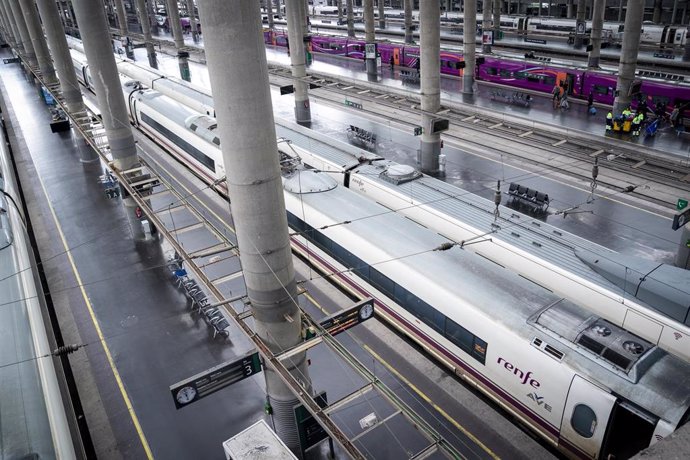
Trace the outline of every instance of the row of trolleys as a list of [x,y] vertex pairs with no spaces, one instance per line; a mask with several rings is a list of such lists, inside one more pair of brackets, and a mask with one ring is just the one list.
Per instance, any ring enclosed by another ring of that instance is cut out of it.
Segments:
[[[577,281],[565,271],[533,259],[523,260],[523,252],[495,239],[495,253],[521,262],[522,268],[534,264],[538,272],[551,273],[552,279],[534,279],[549,290],[511,271],[516,263],[502,264],[485,253],[483,257],[471,251],[449,243],[463,239],[435,229],[426,228],[397,213],[371,199],[364,184],[366,179],[391,176],[381,182],[401,182],[410,172],[384,160],[358,166],[347,174],[318,174],[304,167],[318,156],[294,145],[280,142],[288,222],[299,234],[292,237],[293,248],[355,295],[375,297],[379,315],[414,340],[447,367],[471,383],[568,456],[576,458],[625,458],[666,436],[688,421],[690,414],[690,366],[687,349],[666,347],[673,355],[645,337],[644,331],[621,328],[629,310],[643,318],[655,318],[663,328],[675,327],[687,336],[687,327],[587,282]],[[209,96],[197,96],[194,110],[157,91],[127,82],[123,86],[133,124],[208,182],[225,177],[216,120],[199,112],[213,106]],[[578,293],[567,292],[571,299],[597,298],[584,309],[554,289],[564,280],[580,286]],[[608,314],[603,305],[625,313]],[[184,92],[196,89],[184,84]],[[311,165],[323,170],[324,163]]]

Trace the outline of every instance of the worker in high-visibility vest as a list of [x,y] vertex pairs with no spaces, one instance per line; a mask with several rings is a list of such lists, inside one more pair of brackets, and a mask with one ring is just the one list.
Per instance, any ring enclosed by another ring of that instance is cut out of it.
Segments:
[[606,131],[611,131],[613,128],[613,116],[612,111],[609,111],[606,117]]
[[632,135],[635,136],[639,136],[640,134],[640,130],[642,122],[645,116],[641,113],[637,113],[637,115],[633,118],[632,125]]

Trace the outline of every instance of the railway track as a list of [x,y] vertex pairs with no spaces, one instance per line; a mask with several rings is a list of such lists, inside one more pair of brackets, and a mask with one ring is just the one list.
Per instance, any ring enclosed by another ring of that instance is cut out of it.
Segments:
[[[461,147],[480,152],[492,151],[495,155],[539,165],[540,169],[545,169],[566,173],[575,179],[590,181],[592,166],[596,158],[606,160],[598,181],[618,190],[622,190],[631,185],[646,184],[646,191],[635,191],[640,197],[666,205],[673,203],[678,190],[690,191],[690,165],[687,159],[652,150],[643,153],[639,145],[551,126],[539,127],[531,120],[514,118],[508,119],[504,114],[459,103],[447,103],[439,111],[440,115],[451,120],[451,129],[444,134],[444,140],[456,142]],[[306,81],[321,87],[310,91],[310,96],[343,106],[344,101],[349,101],[349,108],[368,116],[382,116],[393,120],[396,124],[410,132],[419,122],[421,113],[419,95],[365,82],[342,80],[334,76],[311,73]],[[279,66],[268,66],[277,84],[286,84],[286,80],[292,81],[290,70]],[[661,196],[650,196],[649,191],[651,185],[657,194],[661,191]]]

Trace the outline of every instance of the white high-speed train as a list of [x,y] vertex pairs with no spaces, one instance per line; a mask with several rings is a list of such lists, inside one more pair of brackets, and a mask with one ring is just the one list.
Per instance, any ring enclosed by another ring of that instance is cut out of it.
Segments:
[[[690,413],[690,365],[650,342],[501,267],[458,246],[446,238],[340,185],[331,176],[307,171],[285,154],[292,148],[301,156],[307,156],[305,150],[282,144],[285,197],[289,223],[300,235],[293,237],[293,247],[352,292],[359,295],[374,295],[381,316],[417,342],[454,372],[471,383],[568,456],[575,458],[624,458],[670,434],[687,421]],[[156,91],[127,86],[128,105],[134,124],[209,182],[224,175],[215,119],[192,111]]]
[[[600,275],[588,265],[591,254],[601,255],[600,259],[616,260],[617,253],[560,231],[556,240],[549,229],[540,230],[533,225],[519,223],[513,218],[505,220],[505,230],[493,230],[493,204],[453,186],[425,176],[417,175],[413,179],[393,182],[381,179],[381,171],[394,165],[376,156],[357,154],[347,158],[330,158],[325,154],[286,148],[285,153],[294,156],[299,155],[305,163],[316,169],[335,173],[335,177],[347,187],[457,241],[466,241],[491,231],[491,240],[467,246],[471,250],[502,266],[509,268],[524,277],[584,306],[602,317],[639,335],[669,352],[690,362],[690,296],[682,283],[674,282],[679,288],[661,295],[633,283],[621,287],[610,281],[611,277]],[[212,155],[205,153],[208,145],[189,132],[193,128],[199,134],[214,139],[215,119],[190,112],[182,117],[172,106],[168,115],[176,119],[169,126],[167,121],[155,121],[171,131],[174,126],[190,125],[179,136],[200,164],[217,164]],[[171,97],[201,113],[214,113],[212,98],[208,95],[192,98],[184,97],[184,87],[178,92],[172,85],[163,89]],[[197,172],[213,180],[223,178],[224,172],[195,166]],[[139,80],[143,74],[134,63],[119,68],[129,76]],[[471,221],[463,209],[484,210],[479,222]],[[77,75],[88,74],[82,59],[73,54]],[[147,81],[158,82],[155,71],[141,81],[147,87]],[[678,271],[677,275],[686,280],[689,275],[687,271],[666,267]],[[548,251],[557,253],[558,262],[549,262]],[[530,233],[549,244],[533,244]],[[649,284],[663,285],[647,275],[643,279]],[[503,207],[501,215],[510,215],[511,211]]]
[[[576,32],[576,20],[574,19],[520,15],[511,16],[501,15],[500,24],[501,29],[517,33],[568,36]],[[641,36],[641,43],[652,45],[656,44],[670,46],[685,46],[688,30],[687,26],[677,25],[663,25],[646,22],[642,25]],[[603,25],[602,38],[621,41],[624,33],[624,23],[620,22],[605,21]],[[456,12],[441,12],[441,22],[449,24],[464,24],[464,14]],[[383,12],[387,20],[400,21],[404,20],[404,11],[387,9]],[[314,16],[337,17],[337,10],[327,9],[314,13]],[[413,22],[419,22],[419,11],[415,10],[411,13]],[[585,34],[590,35],[592,26],[591,21],[586,21]],[[477,26],[481,28],[483,15],[479,12],[476,17]],[[361,15],[361,10],[355,9],[355,11]],[[375,8],[375,16],[378,16],[378,10]]]

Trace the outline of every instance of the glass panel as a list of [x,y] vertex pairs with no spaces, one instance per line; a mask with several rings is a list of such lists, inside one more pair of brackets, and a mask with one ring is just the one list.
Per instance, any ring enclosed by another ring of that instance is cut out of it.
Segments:
[[571,425],[577,433],[586,438],[591,438],[594,434],[597,423],[597,418],[595,413],[589,406],[582,404],[575,405],[571,419]]

